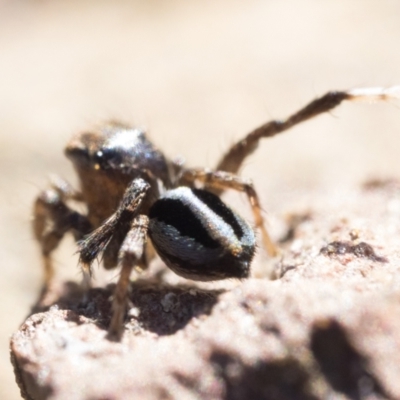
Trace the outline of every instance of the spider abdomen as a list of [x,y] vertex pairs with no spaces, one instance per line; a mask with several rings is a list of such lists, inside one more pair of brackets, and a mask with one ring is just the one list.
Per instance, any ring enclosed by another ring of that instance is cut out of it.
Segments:
[[193,189],[186,187],[180,187],[173,190],[167,191],[164,196],[157,200],[150,209],[149,235],[156,250],[167,266],[179,275],[190,279],[204,281],[231,278],[245,278],[249,276],[250,265],[255,252],[255,236],[251,227],[238,215],[223,203],[219,197],[205,190]]

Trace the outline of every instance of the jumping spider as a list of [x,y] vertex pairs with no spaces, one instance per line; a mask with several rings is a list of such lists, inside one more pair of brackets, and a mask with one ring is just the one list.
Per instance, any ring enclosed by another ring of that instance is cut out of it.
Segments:
[[[271,256],[276,255],[277,251],[266,230],[257,194],[251,182],[236,175],[246,157],[254,152],[261,138],[272,137],[304,121],[335,108],[344,100],[367,99],[387,99],[395,96],[398,87],[385,90],[380,88],[330,92],[313,101],[287,119],[271,121],[257,128],[231,147],[221,159],[214,171],[203,168],[186,168],[181,163],[169,161],[146,137],[145,132],[117,123],[109,123],[96,130],[75,135],[65,149],[66,156],[72,161],[80,179],[81,191],[75,191],[63,180],[54,181],[51,188],[42,192],[35,201],[33,226],[35,235],[40,244],[45,268],[45,289],[49,284],[54,274],[51,256],[66,232],[72,232],[77,242],[81,266],[86,280],[90,280],[92,261],[102,253],[104,268],[111,269],[121,265],[121,271],[116,287],[113,302],[113,312],[109,330],[109,337],[121,338],[131,271],[135,267],[146,267],[149,262],[147,236],[164,263],[177,274],[190,279],[204,281],[231,278],[247,278],[250,273],[250,265],[255,252],[255,233],[248,223],[221,201],[218,195],[228,188],[246,193],[252,209],[256,229],[261,231],[263,245]],[[87,205],[87,215],[82,215],[68,206],[71,199]],[[202,185],[202,189],[195,189],[195,183]]]

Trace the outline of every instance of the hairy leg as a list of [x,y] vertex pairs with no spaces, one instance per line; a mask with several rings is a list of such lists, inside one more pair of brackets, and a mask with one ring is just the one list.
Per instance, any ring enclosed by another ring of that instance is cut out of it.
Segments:
[[400,97],[400,86],[388,88],[365,88],[346,91],[332,91],[314,100],[298,111],[285,119],[279,120],[273,120],[262,125],[251,132],[231,147],[222,158],[217,165],[216,170],[237,173],[246,158],[256,150],[261,139],[275,136],[287,130],[300,123],[315,117],[320,114],[327,112],[337,107],[344,101],[355,101],[359,100],[376,101],[382,101]]
[[124,240],[119,253],[119,258],[121,266],[121,272],[115,290],[112,306],[112,317],[109,329],[108,338],[115,340],[121,339],[123,328],[123,321],[125,315],[130,281],[130,277],[132,270],[135,266],[140,267],[143,259],[144,249],[147,241],[148,217],[144,215],[139,215],[132,221],[131,228]]
[[71,186],[61,179],[57,178],[57,183],[53,180],[50,189],[45,190],[39,194],[34,203],[33,229],[35,237],[40,243],[44,266],[44,286],[47,287],[50,283],[54,274],[54,269],[51,258],[51,254],[58,246],[64,236],[68,231],[72,232],[76,240],[80,240],[85,234],[89,233],[91,229],[91,225],[85,216],[70,208],[65,202],[71,199],[80,200],[80,194],[72,190]]
[[114,235],[124,229],[128,228],[134,218],[139,214],[140,208],[147,193],[150,188],[149,184],[141,178],[138,178],[133,180],[126,190],[118,208],[115,213],[110,216],[103,224],[78,243],[78,251],[80,254],[80,263],[85,274],[91,275],[91,265],[100,253],[104,251]]
[[218,191],[222,191],[228,189],[232,189],[246,194],[249,200],[252,210],[256,228],[260,230],[262,235],[263,244],[269,255],[273,256],[277,255],[277,248],[273,243],[265,227],[265,222],[261,210],[259,199],[251,181],[243,179],[234,174],[222,171],[213,171],[206,169],[185,169],[182,173],[182,179],[184,182],[193,183],[196,181],[203,183],[208,188]]

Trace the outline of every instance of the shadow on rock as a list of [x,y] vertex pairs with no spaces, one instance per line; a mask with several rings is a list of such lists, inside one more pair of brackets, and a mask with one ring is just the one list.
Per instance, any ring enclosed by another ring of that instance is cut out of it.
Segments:
[[[223,290],[204,290],[185,285],[174,286],[163,283],[144,280],[139,280],[132,283],[127,315],[125,322],[126,329],[138,333],[144,330],[150,331],[159,335],[170,335],[183,328],[195,317],[209,314]],[[66,313],[66,319],[71,318],[75,322],[82,316],[90,320],[103,329],[107,329],[111,316],[111,301],[115,287],[113,283],[103,288],[95,288],[85,291],[76,282],[64,282],[63,284],[57,283],[46,290],[42,291],[37,301],[32,307],[28,316],[41,312],[47,312],[52,306],[62,310],[69,310],[73,313]]]

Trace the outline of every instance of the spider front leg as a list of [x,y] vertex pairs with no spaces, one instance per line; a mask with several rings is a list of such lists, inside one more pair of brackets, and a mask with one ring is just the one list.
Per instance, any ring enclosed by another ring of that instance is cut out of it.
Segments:
[[105,251],[113,236],[121,233],[119,232],[127,232],[123,240],[119,254],[119,262],[122,267],[119,279],[115,290],[113,302],[113,313],[109,329],[109,338],[118,340],[121,336],[122,330],[122,324],[125,313],[127,296],[129,285],[129,280],[132,269],[136,266],[142,266],[144,249],[146,240],[148,221],[147,217],[138,215],[144,200],[151,186],[144,179],[138,178],[133,180],[129,187],[126,190],[118,208],[115,213],[98,228],[87,237],[79,242],[80,263],[84,272],[89,276],[91,275],[91,265],[94,260],[101,252]]
[[78,243],[78,251],[80,255],[79,261],[85,274],[91,275],[91,265],[101,252],[105,251],[108,245],[115,234],[122,231],[129,232],[129,227],[133,220],[138,215],[141,206],[150,186],[145,180],[138,178],[133,180],[126,190],[118,208],[102,225]]
[[206,187],[216,191],[223,191],[227,189],[232,189],[246,194],[249,200],[251,206],[256,227],[261,231],[264,246],[270,256],[276,256],[278,253],[277,249],[270,237],[266,228],[264,219],[262,215],[259,199],[251,181],[243,179],[234,174],[223,171],[213,171],[206,169],[193,169],[184,169],[181,174],[181,180],[184,182],[193,183],[196,181],[203,183]]
[[143,215],[139,215],[133,220],[130,230],[126,236],[119,252],[119,262],[121,265],[121,272],[115,290],[112,307],[113,312],[108,334],[109,338],[119,340],[122,334],[123,328],[123,321],[125,316],[126,310],[129,287],[131,273],[133,268],[141,266],[142,261],[147,239],[147,233],[149,221],[147,216]]
[[58,246],[65,234],[69,231],[73,233],[75,240],[79,240],[91,230],[91,225],[87,218],[71,208],[65,203],[69,200],[82,200],[79,192],[74,191],[68,183],[59,178],[53,178],[51,184],[51,188],[43,191],[37,198],[34,204],[33,229],[35,237],[40,243],[44,266],[44,288],[48,287],[54,275],[54,267],[51,258],[51,254]]

